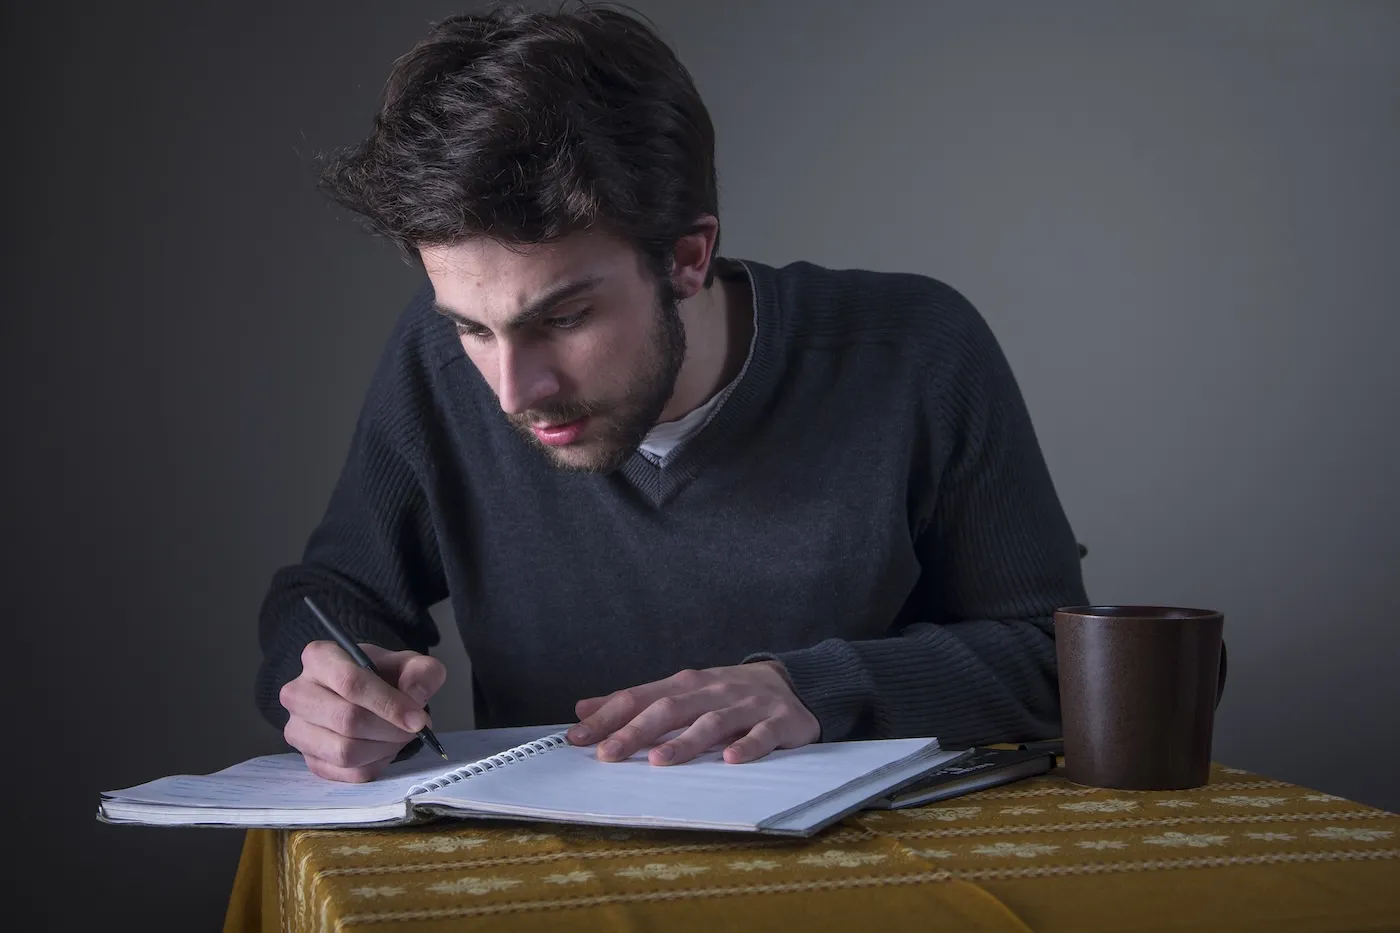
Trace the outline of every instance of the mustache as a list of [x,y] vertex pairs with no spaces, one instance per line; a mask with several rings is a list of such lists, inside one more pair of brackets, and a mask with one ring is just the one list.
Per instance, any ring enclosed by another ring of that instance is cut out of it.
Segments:
[[558,402],[507,416],[510,421],[522,427],[528,428],[532,423],[541,422],[560,424],[599,414],[607,410],[607,406],[601,403],[580,400]]

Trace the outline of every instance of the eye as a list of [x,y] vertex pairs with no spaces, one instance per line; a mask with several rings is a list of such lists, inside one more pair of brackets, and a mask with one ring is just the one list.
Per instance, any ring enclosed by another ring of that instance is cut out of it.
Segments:
[[485,340],[491,336],[491,331],[479,325],[457,322],[454,325],[458,336],[466,336],[476,340]]
[[547,318],[546,323],[549,327],[560,330],[567,330],[575,328],[580,325],[592,310],[586,308],[569,314]]

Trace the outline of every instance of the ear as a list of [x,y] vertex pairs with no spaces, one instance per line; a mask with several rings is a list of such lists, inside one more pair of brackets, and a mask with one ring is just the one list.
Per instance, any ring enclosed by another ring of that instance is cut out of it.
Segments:
[[705,214],[698,217],[693,231],[677,239],[674,249],[671,276],[677,299],[686,299],[696,294],[703,288],[706,281],[719,231],[719,220],[712,215]]

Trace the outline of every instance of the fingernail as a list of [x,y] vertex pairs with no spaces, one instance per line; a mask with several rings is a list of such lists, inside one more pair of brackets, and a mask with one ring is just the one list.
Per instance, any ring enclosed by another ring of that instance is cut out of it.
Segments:
[[620,754],[622,748],[620,742],[616,740],[608,740],[601,745],[600,752],[606,757],[615,757]]
[[425,687],[419,686],[415,686],[410,688],[406,691],[413,700],[421,706],[426,704],[428,697],[428,693]]
[[412,711],[405,716],[405,724],[410,732],[416,733],[422,730],[427,723],[427,715],[420,711]]
[[656,750],[656,755],[659,760],[664,761],[671,761],[674,756],[674,748],[668,745],[661,745]]
[[580,743],[585,743],[589,741],[590,735],[589,729],[580,725],[574,727],[569,733],[571,740]]

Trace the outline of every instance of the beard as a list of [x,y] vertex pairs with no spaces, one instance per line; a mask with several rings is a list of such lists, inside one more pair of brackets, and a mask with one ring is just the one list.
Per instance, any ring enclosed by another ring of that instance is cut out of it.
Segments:
[[[671,396],[686,353],[685,330],[669,280],[663,282],[658,291],[654,330],[645,359],[619,402],[572,400],[553,402],[527,411],[507,416],[510,422],[559,469],[567,471],[608,474],[620,468],[637,449],[658,420]],[[565,423],[589,417],[586,438],[562,448],[548,446],[540,442],[531,427],[532,422]]]

